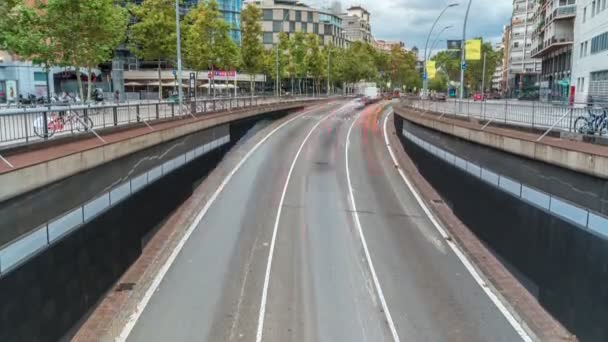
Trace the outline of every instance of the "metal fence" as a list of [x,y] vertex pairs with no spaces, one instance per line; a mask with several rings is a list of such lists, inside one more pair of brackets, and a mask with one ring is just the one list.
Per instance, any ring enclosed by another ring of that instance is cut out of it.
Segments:
[[132,103],[123,103],[116,105],[75,105],[22,108],[0,112],[0,145],[10,145],[48,139],[53,137],[90,131],[123,125],[142,122],[151,127],[154,121],[174,117],[234,110],[267,104],[319,99],[321,97],[270,97],[262,96],[248,97],[206,98],[184,103],[180,109],[178,103],[167,101],[140,101]]
[[572,106],[534,102],[522,102],[511,100],[490,100],[486,101],[460,100],[434,101],[417,99],[406,99],[402,103],[417,110],[435,112],[443,115],[448,114],[478,119],[486,122],[486,125],[497,123],[528,127],[549,131],[556,130],[575,133],[574,123],[578,117],[589,117],[590,113],[599,114],[603,112],[602,107],[589,107],[585,104],[576,104]]

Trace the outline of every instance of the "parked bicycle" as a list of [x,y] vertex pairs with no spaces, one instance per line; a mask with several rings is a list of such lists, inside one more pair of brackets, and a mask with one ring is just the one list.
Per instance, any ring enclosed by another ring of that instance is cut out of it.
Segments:
[[75,130],[79,132],[91,130],[93,127],[93,122],[90,117],[79,114],[75,111],[70,110],[62,113],[52,112],[47,115],[47,131],[45,136],[44,126],[44,116],[38,117],[34,122],[34,133],[39,137],[43,138],[46,136],[48,138],[52,137],[57,132],[62,132],[68,125],[71,131]]
[[576,119],[574,123],[574,129],[577,133],[590,135],[599,134],[600,136],[608,133],[608,116],[606,108],[597,109],[593,108],[588,111],[589,116],[581,116]]

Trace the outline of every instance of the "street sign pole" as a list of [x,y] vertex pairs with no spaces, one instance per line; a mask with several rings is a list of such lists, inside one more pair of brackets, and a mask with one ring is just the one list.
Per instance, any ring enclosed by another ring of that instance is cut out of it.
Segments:
[[178,70],[177,73],[177,79],[179,111],[180,115],[182,114],[182,103],[183,99],[182,86],[182,72],[181,49],[180,26],[179,0],[175,0],[176,22],[176,31],[177,63]]
[[464,20],[463,29],[463,33],[461,45],[461,64],[464,66],[461,68],[460,83],[460,94],[459,98],[462,100],[464,97],[464,74],[466,67],[466,58],[465,54],[466,46],[466,28],[467,22],[472,0],[469,0]]

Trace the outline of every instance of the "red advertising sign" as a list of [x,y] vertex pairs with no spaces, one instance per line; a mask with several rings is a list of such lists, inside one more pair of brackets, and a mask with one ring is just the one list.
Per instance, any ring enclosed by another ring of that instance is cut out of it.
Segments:
[[229,71],[215,70],[209,72],[208,75],[209,78],[220,77],[234,77],[236,76],[236,72],[235,70]]

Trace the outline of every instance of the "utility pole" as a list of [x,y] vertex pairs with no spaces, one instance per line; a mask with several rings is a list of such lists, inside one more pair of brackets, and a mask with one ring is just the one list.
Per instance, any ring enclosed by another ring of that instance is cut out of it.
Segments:
[[176,41],[177,52],[178,82],[177,86],[178,88],[178,94],[179,112],[181,116],[183,96],[182,91],[182,72],[181,49],[180,26],[179,18],[180,20],[179,0],[175,0],[176,22],[176,35],[177,43]]
[[276,49],[276,71],[275,88],[276,96],[280,96],[279,81],[279,45],[277,42]]
[[330,96],[330,66],[331,50],[328,50],[328,66],[327,83],[327,96]]
[[461,63],[460,86],[460,94],[459,98],[462,100],[464,97],[464,75],[466,63],[466,58],[465,54],[466,46],[466,28],[467,22],[472,0],[469,0],[465,16],[463,27],[463,33],[461,45]]
[[484,96],[485,90],[485,84],[486,66],[486,52],[484,52],[483,57],[483,62],[482,81],[482,86],[481,90],[482,98],[483,99],[486,97]]

